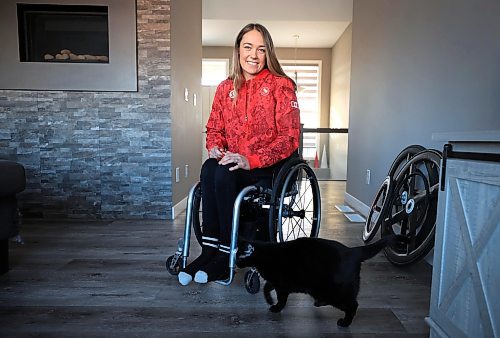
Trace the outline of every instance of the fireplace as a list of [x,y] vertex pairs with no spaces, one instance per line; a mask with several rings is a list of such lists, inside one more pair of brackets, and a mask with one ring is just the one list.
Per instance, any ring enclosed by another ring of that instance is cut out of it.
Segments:
[[2,44],[0,51],[0,89],[84,91],[138,91],[136,0],[0,0],[0,40]]
[[108,6],[84,5],[34,4],[17,4],[18,31],[19,41],[19,56],[21,62],[100,62],[109,63]]

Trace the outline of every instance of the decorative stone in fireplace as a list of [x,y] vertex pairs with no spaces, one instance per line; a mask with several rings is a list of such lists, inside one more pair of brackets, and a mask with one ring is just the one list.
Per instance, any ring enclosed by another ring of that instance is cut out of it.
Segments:
[[27,3],[16,0],[1,0],[0,5],[0,40],[2,44],[0,51],[0,89],[55,90],[108,91],[137,91],[136,11],[135,0],[86,0],[82,2],[49,0],[31,0]]

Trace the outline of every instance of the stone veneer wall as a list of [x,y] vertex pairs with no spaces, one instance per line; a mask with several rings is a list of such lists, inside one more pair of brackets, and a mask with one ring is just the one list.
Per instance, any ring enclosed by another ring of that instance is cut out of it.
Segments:
[[25,217],[64,218],[144,218],[163,219],[171,217],[172,197],[171,172],[170,53],[170,0],[137,0],[138,92],[20,91],[0,90],[0,158],[17,161],[25,166],[27,173],[27,190],[19,195],[21,211]]

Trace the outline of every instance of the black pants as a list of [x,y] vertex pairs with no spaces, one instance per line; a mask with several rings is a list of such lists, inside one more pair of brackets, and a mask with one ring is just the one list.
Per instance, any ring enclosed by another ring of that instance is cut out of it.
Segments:
[[228,170],[235,164],[219,165],[217,160],[212,158],[205,161],[201,170],[202,210],[203,236],[206,236],[219,239],[219,243],[228,247],[230,243],[234,202],[242,189],[247,186],[253,185],[262,180],[267,180],[272,181],[273,174],[278,172],[281,167],[289,158],[299,156],[295,152],[288,158],[283,160],[272,166],[264,168],[258,168],[251,170],[238,169],[233,171]]

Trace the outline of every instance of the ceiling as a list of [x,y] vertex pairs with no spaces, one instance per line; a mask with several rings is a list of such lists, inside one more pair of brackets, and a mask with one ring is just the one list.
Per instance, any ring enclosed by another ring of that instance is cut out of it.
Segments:
[[202,0],[202,46],[232,46],[237,35],[241,28],[252,22],[262,23],[271,33],[275,47],[320,48],[331,48],[349,25],[352,20],[352,12],[353,0]]

